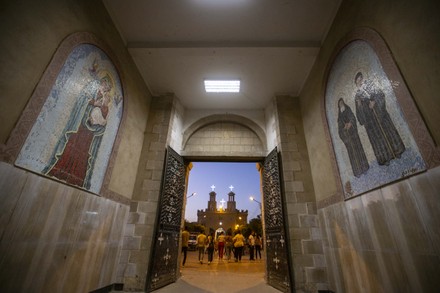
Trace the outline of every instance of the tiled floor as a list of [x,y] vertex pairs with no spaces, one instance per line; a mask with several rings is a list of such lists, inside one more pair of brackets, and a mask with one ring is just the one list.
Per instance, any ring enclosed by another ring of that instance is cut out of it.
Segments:
[[159,293],[166,293],[177,292],[181,293],[214,292],[231,293],[235,292],[272,293],[277,293],[281,292],[270,286],[266,285],[265,278],[265,260],[250,261],[248,255],[244,256],[241,262],[228,261],[224,260],[218,260],[218,255],[215,255],[213,263],[207,265],[207,255],[205,255],[203,264],[198,263],[198,253],[195,251],[189,251],[185,267],[181,267],[181,277],[174,283],[155,291]]

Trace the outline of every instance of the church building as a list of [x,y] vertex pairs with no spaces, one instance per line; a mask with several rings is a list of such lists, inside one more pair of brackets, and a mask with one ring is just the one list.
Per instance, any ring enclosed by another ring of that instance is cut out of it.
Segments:
[[226,233],[229,229],[232,233],[243,225],[247,224],[248,210],[239,210],[236,208],[235,193],[232,191],[233,187],[230,187],[231,190],[228,194],[228,201],[226,201],[226,208],[224,205],[225,201],[222,199],[220,202],[221,204],[217,206],[215,187],[211,186],[213,190],[209,193],[209,199],[207,209],[197,211],[197,222],[202,225],[206,228],[205,234],[211,233],[223,229]]

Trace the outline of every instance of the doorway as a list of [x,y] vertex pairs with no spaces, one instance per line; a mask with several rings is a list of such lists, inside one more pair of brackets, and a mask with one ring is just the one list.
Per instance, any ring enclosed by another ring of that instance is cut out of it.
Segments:
[[[213,234],[216,241],[222,231],[224,236],[229,234],[233,236],[235,231],[239,230],[243,233],[244,237],[248,240],[253,231],[256,235],[250,238],[252,239],[257,236],[261,239],[263,235],[263,231],[260,174],[257,162],[192,162],[192,167],[189,175],[188,182],[186,205],[184,207],[184,224],[181,226],[188,226],[190,233],[200,233],[202,228],[207,236]],[[224,254],[216,248],[216,253]],[[249,255],[249,249],[246,249],[247,255]]]
[[[198,288],[213,292],[213,288],[223,288],[227,286],[229,292],[235,292],[259,286],[258,291],[264,290],[266,261],[265,254],[261,247],[263,237],[261,179],[259,163],[255,162],[200,162],[192,161],[188,181],[186,204],[183,208],[184,224],[192,235],[202,233],[212,235],[216,241],[212,262],[208,263],[208,251],[203,257],[203,262],[199,261],[199,249],[189,249],[184,267],[182,264],[183,254],[181,254],[180,265],[180,286],[190,286],[194,291]],[[232,238],[239,229],[246,240],[243,256],[240,261],[236,261],[234,252],[219,244],[219,240],[225,240],[224,236]],[[259,245],[258,253],[256,244]],[[255,244],[257,236],[259,240]],[[254,235],[250,238],[252,231]]]
[[[257,167],[257,162],[191,162],[192,165],[188,180],[186,208],[184,210],[185,221],[192,223],[204,221],[197,218],[197,211],[205,210],[209,209],[210,193],[215,191],[215,206],[220,218],[228,208],[228,204],[233,209],[248,211],[247,216],[248,221],[262,215],[261,207],[262,209],[261,180],[259,170]],[[225,228],[225,223],[219,224],[217,228],[236,230],[233,226]],[[231,196],[230,193],[233,193],[233,197],[235,204],[229,200]],[[245,224],[240,222],[236,224]],[[251,201],[250,197],[254,198]]]
[[[153,253],[154,258],[150,265],[147,291],[152,291],[172,283],[178,280],[179,272],[179,228],[175,223],[179,218],[182,225],[183,221],[183,209],[188,191],[185,184],[188,180],[189,171],[188,164],[183,163],[183,158],[169,147],[162,186],[161,198],[158,221],[156,225],[155,242]],[[264,201],[257,201],[261,206],[262,216],[264,220],[263,231],[263,246],[266,251],[266,260],[265,273],[267,284],[286,293],[291,289],[287,239],[284,227],[285,223],[278,160],[279,155],[276,148],[262,162],[256,165],[260,175],[260,182],[258,186],[262,186],[260,194],[263,194]],[[213,183],[209,196],[208,207],[205,212],[198,210],[198,221],[200,216],[217,211],[216,187]],[[230,211],[236,209],[234,186],[230,185],[231,190],[228,194],[226,209]],[[204,222],[204,226],[211,227],[214,232],[220,223]],[[267,207],[267,214],[263,215],[265,206]],[[196,196],[191,190],[190,196]],[[221,220],[216,217],[216,221]],[[211,271],[213,266],[209,266]]]

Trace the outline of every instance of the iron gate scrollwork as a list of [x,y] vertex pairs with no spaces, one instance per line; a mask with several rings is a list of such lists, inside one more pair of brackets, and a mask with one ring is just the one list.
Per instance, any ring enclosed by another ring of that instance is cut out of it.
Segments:
[[183,203],[185,188],[185,167],[183,159],[172,148],[168,147],[167,150],[166,161],[159,203],[159,210],[158,221],[155,235],[153,252],[150,264],[149,277],[147,283],[147,293],[177,281],[177,276],[180,231]]
[[264,162],[262,175],[263,181],[264,209],[265,209],[264,216],[265,223],[266,251],[267,280],[268,284],[284,292],[290,292],[294,289],[291,285],[291,280],[289,267],[288,250],[286,239],[287,239],[284,226],[285,221],[284,214],[283,203],[281,195],[280,174],[277,149],[275,148],[266,158]]

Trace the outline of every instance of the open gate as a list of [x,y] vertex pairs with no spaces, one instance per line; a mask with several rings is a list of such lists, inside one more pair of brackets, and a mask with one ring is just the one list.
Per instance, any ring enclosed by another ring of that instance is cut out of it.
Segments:
[[178,269],[180,230],[185,188],[185,173],[186,171],[183,158],[178,155],[172,148],[168,147],[166,155],[166,162],[162,184],[159,203],[159,209],[154,242],[153,251],[151,256],[149,273],[147,278],[146,291],[150,292],[167,285],[176,281],[178,276]]
[[291,283],[291,281],[287,240],[284,223],[285,223],[284,211],[280,181],[280,173],[277,148],[275,148],[266,158],[263,165],[262,176],[264,209],[266,254],[267,278],[268,284],[277,289],[283,292],[293,292],[294,288]]

